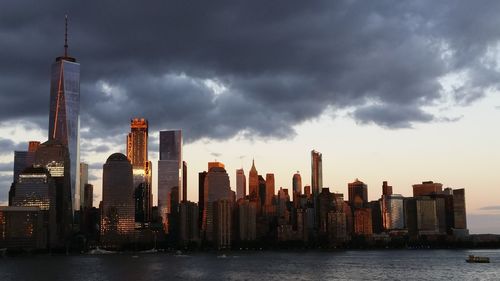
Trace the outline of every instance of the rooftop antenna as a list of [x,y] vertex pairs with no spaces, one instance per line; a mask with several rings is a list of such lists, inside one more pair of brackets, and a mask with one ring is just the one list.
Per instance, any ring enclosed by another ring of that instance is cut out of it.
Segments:
[[67,30],[68,32],[68,16],[66,13],[65,18],[65,38],[64,53],[64,57],[65,57],[69,56],[67,55],[68,45],[67,39],[68,35]]

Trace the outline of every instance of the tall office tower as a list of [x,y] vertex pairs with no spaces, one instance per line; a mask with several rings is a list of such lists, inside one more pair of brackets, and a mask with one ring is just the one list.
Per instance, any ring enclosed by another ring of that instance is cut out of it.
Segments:
[[56,186],[53,179],[45,168],[41,167],[28,167],[19,176],[18,181],[15,183],[16,187],[16,193],[12,200],[12,206],[25,207],[38,207],[43,214],[44,230],[47,248],[56,247],[64,245],[64,237],[58,236],[56,220]]
[[252,164],[252,166],[249,173],[249,195],[250,199],[254,200],[258,198],[259,178],[258,173],[255,167],[255,164],[253,159]]
[[58,226],[57,235],[62,238],[70,234],[72,221],[72,204],[70,169],[70,157],[67,146],[61,143],[57,140],[50,140],[42,144],[41,144],[35,153],[34,165],[43,167],[47,169],[54,180],[56,185],[56,222]]
[[413,187],[413,195],[414,197],[419,196],[423,196],[442,193],[442,184],[440,183],[435,183],[432,181],[425,181],[421,183],[423,184],[414,184]]
[[275,181],[274,174],[270,173],[269,173],[267,174],[266,175],[265,188],[266,192],[265,201],[265,205],[269,206],[273,205],[273,198],[275,194]]
[[297,193],[300,195],[302,192],[302,185],[301,176],[299,172],[297,171],[298,172],[294,174],[293,177],[292,181],[293,193]]
[[319,194],[320,190],[323,186],[322,177],[322,155],[321,153],[314,150],[312,150],[311,153],[311,183],[312,193],[315,197]]
[[232,231],[232,204],[231,200],[227,199],[219,199],[213,203],[214,215],[214,228],[215,244],[218,249],[231,249]]
[[398,194],[394,194],[392,195],[383,195],[381,199],[382,223],[384,231],[388,231],[401,230],[405,228],[404,211],[404,197]]
[[133,168],[133,180],[135,204],[135,218],[137,223],[142,224],[151,220],[152,198],[152,165],[150,161],[148,161],[148,120],[143,118],[134,118],[130,120],[130,132],[127,136],[127,157],[131,163]]
[[50,90],[49,140],[56,140],[60,142],[68,148],[70,161],[70,175],[71,197],[72,206],[73,210],[79,210],[80,204],[79,172],[80,154],[79,145],[80,134],[79,130],[80,122],[80,64],[76,62],[76,59],[68,55],[67,30],[67,16],[66,19],[66,29],[65,36],[64,55],[56,58],[55,62],[52,64]]
[[79,177],[80,184],[79,182],[80,190],[80,207],[81,209],[84,205],[85,196],[85,192],[84,188],[87,183],[88,185],[88,164],[81,162],[80,165],[80,179]]
[[182,202],[187,202],[187,165],[186,161],[183,161],[182,172]]
[[86,184],[84,187],[84,201],[83,208],[90,209],[93,207],[93,185],[91,184]]
[[216,162],[220,165],[213,165],[213,163],[209,163],[209,169],[204,182],[204,201],[203,224],[203,230],[205,233],[205,238],[209,241],[214,242],[216,227],[214,220],[215,213],[215,208],[214,204],[219,200],[231,200],[229,177],[222,163]]
[[367,189],[367,185],[358,179],[357,178],[354,182],[350,183],[348,183],[348,201],[352,208],[363,208],[367,206],[368,202]]
[[198,215],[199,221],[199,229],[202,229],[203,221],[203,217],[205,197],[204,198],[205,193],[204,188],[205,184],[205,180],[207,173],[208,172],[204,171],[199,173],[198,183],[199,181],[198,190],[198,203],[199,217]]
[[382,194],[385,195],[391,195],[393,194],[393,190],[391,185],[390,187],[387,182],[388,181],[383,181],[382,190]]
[[237,191],[236,198],[237,200],[245,197],[246,195],[246,176],[245,176],[243,168],[236,170],[236,193]]
[[103,166],[102,193],[101,224],[101,243],[109,247],[115,247],[124,242],[129,241],[133,238],[135,222],[135,216],[133,178],[133,173],[132,166],[126,156],[120,153],[114,153],[108,157],[107,161]]
[[130,125],[131,131],[127,137],[127,157],[131,163],[134,168],[144,169],[146,164],[145,164],[148,160],[148,121],[143,118],[135,118],[130,120]]
[[165,232],[168,233],[169,229],[169,225],[168,218],[170,213],[174,211],[175,206],[178,206],[179,198],[173,197],[172,192],[174,188],[181,190],[182,188],[182,134],[181,130],[170,130],[168,131],[160,131],[159,138],[159,150],[158,173],[158,208]]

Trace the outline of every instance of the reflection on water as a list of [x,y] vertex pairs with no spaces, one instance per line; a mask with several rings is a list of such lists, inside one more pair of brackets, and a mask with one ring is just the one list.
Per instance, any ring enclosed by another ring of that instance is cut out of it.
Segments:
[[[0,258],[0,280],[117,280],[259,280],[429,280],[500,280],[500,250],[387,250],[383,251],[296,252],[235,252],[222,254],[212,253],[197,253],[184,255],[162,254],[133,254],[62,256],[43,256],[8,258]],[[464,259],[470,254],[490,257],[491,264],[467,264]]]

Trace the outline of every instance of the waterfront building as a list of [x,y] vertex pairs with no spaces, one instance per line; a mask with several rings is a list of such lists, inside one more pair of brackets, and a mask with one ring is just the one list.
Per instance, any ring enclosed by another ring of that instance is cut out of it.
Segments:
[[453,205],[454,223],[453,234],[456,236],[466,236],[470,233],[467,228],[466,212],[465,195],[465,189],[453,189]]
[[321,153],[314,150],[312,150],[311,153],[311,183],[312,193],[315,197],[319,194],[320,190],[323,186],[322,169],[322,155]]
[[[178,191],[182,189],[182,134],[181,130],[171,130],[167,131],[160,131],[159,136],[159,150],[158,173],[158,207],[164,228],[165,233],[169,233],[170,225],[168,220],[170,212],[174,212],[176,207],[178,207],[179,200]],[[173,189],[177,187],[177,196],[174,196]]]
[[80,152],[79,146],[80,142],[80,65],[75,58],[68,55],[67,26],[67,16],[66,19],[66,29],[65,36],[64,55],[57,57],[51,68],[50,94],[49,127],[48,140],[56,140],[66,147],[69,153],[69,168],[71,204],[72,210],[79,210],[80,206],[80,178],[79,174]]
[[381,204],[380,200],[369,201],[369,206],[371,210],[372,224],[372,232],[376,234],[382,233],[383,229],[382,215]]
[[239,240],[244,241],[252,241],[256,240],[256,225],[257,209],[257,205],[255,201],[251,201],[247,199],[241,199],[237,201],[238,221],[239,226],[238,229],[239,236]]
[[246,195],[246,176],[245,176],[243,168],[236,170],[236,199],[238,200],[245,197]]
[[44,215],[39,207],[11,206],[0,206],[0,249],[9,248],[30,250],[43,249],[47,249],[47,229],[44,220]]
[[352,208],[362,208],[366,207],[368,203],[367,186],[367,185],[358,179],[357,178],[354,182],[350,183],[348,183],[348,201]]
[[404,202],[404,197],[398,194],[393,194],[391,195],[383,195],[381,199],[382,224],[384,231],[396,231],[405,229]]
[[127,157],[120,153],[113,153],[107,160],[103,167],[102,192],[101,225],[101,242],[104,246],[111,247],[116,247],[123,243],[132,241],[134,233],[135,221],[135,211],[132,166]]
[[58,236],[58,234],[65,234],[58,232],[56,220],[56,195],[57,191],[55,182],[46,169],[42,167],[28,167],[19,175],[18,180],[15,184],[16,193],[12,200],[12,206],[21,207],[35,207],[39,208],[39,213],[43,221],[43,233],[38,233],[43,236],[45,248],[49,249],[53,247],[59,247],[63,245],[66,237],[62,236]]

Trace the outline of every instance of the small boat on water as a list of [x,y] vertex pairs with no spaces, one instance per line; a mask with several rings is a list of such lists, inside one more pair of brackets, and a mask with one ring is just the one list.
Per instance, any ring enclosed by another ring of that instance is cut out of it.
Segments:
[[490,263],[490,261],[489,257],[482,257],[471,255],[470,254],[467,260],[466,258],[466,262],[471,263]]

